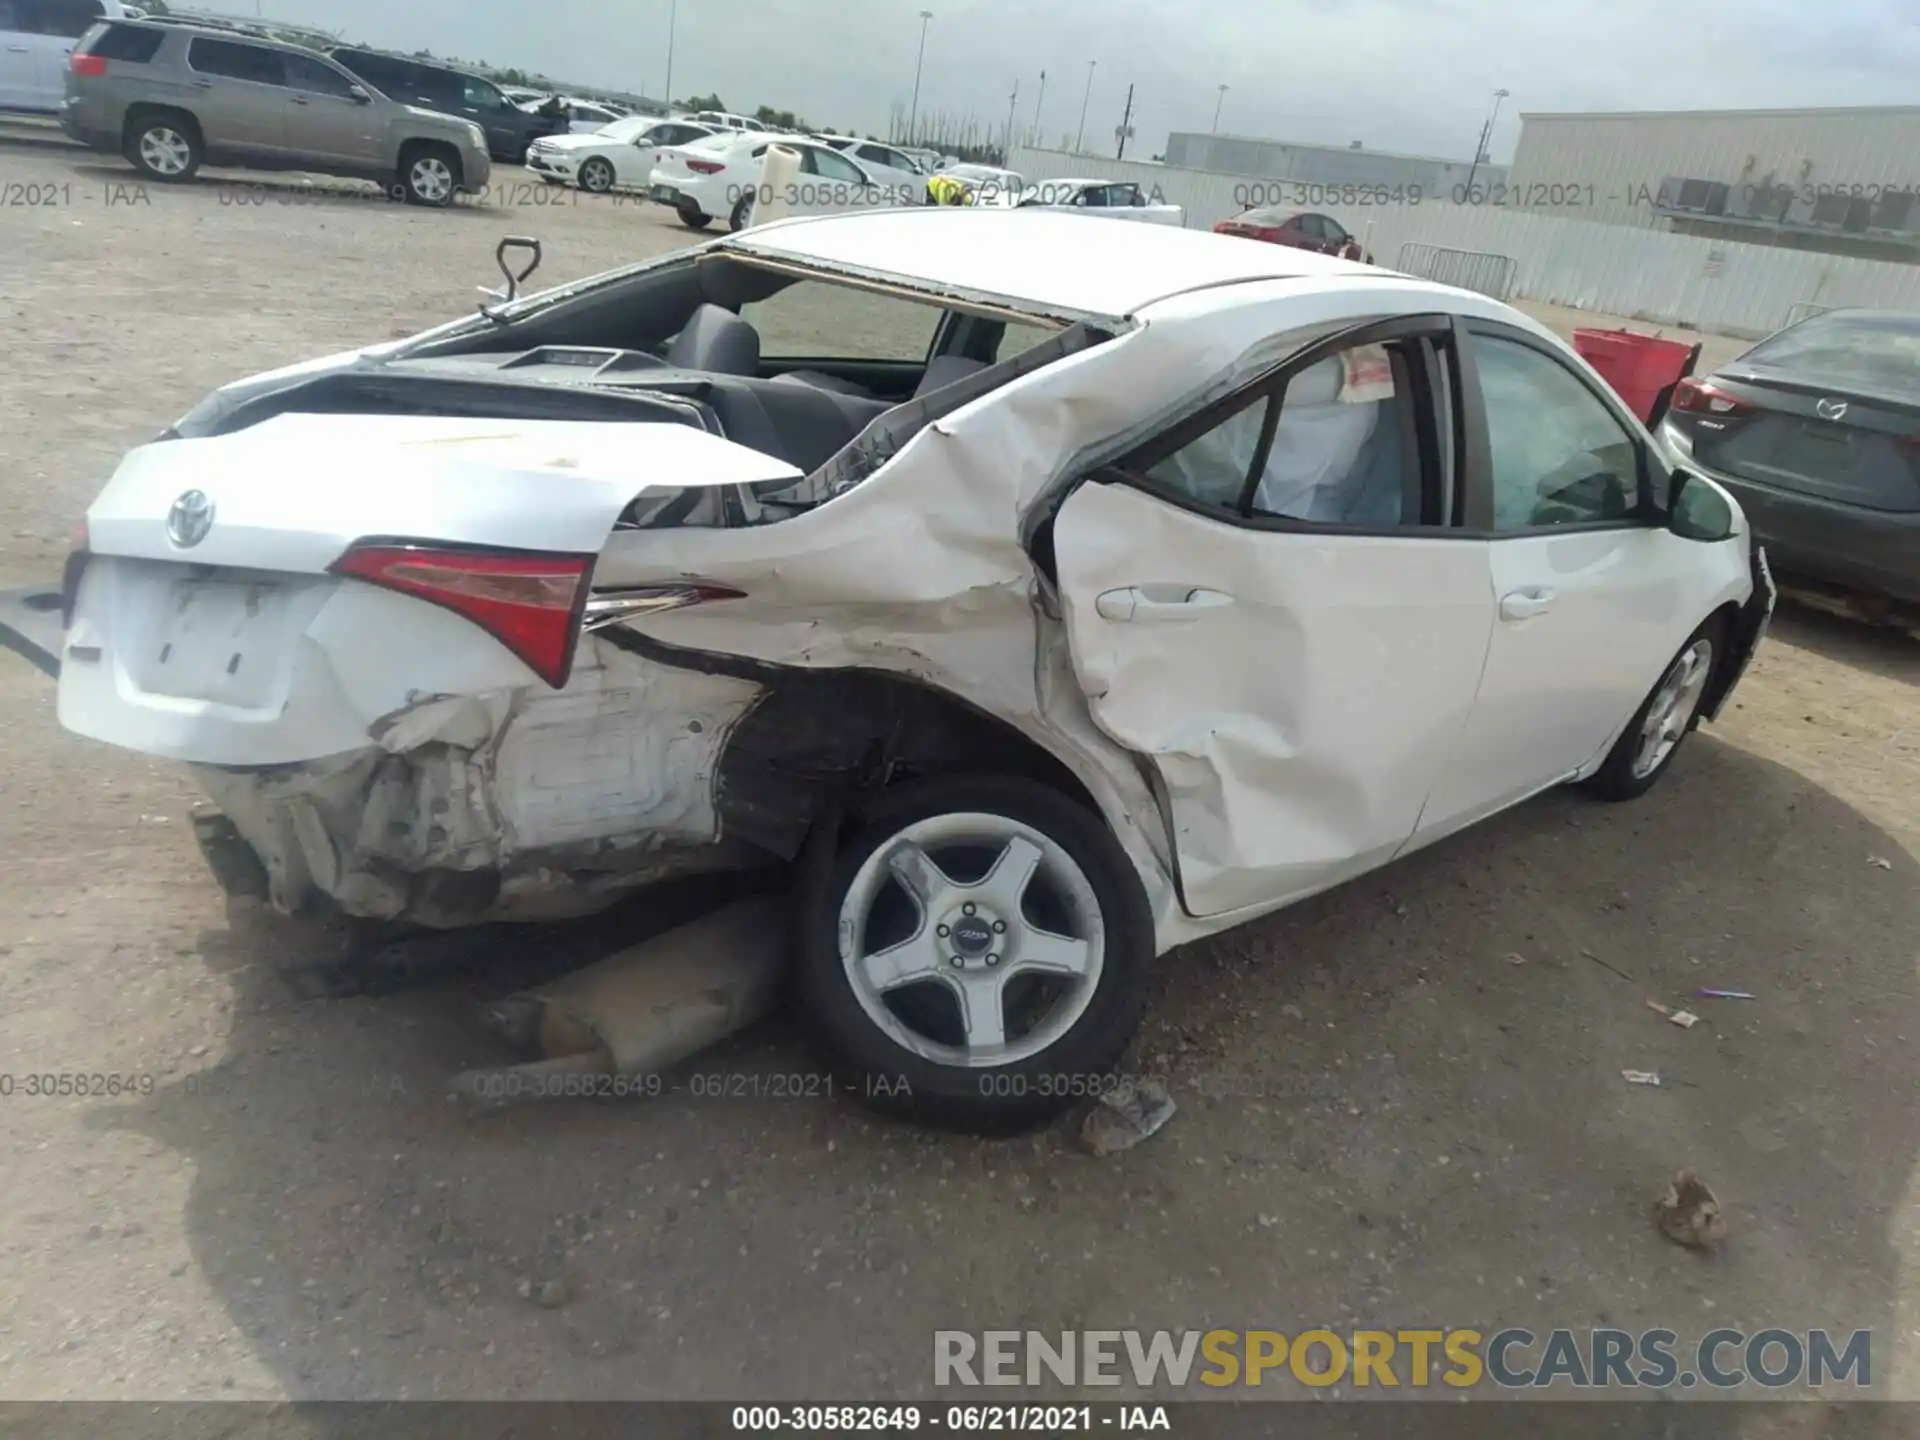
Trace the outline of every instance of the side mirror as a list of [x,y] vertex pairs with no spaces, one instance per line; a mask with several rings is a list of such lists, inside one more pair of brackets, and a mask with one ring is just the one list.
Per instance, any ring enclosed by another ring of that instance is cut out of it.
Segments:
[[357,104],[371,104],[371,94],[363,87],[357,84],[349,87],[348,95]]
[[1668,497],[1667,528],[1681,538],[1709,543],[1727,540],[1734,532],[1734,514],[1731,504],[1718,488],[1701,477],[1677,468],[1672,475]]

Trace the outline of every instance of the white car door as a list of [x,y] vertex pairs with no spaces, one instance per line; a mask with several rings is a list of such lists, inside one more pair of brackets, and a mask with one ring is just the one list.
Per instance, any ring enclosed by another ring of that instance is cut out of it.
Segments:
[[862,168],[837,151],[825,146],[796,146],[802,157],[802,171],[795,190],[798,203],[791,207],[791,214],[828,214],[876,207],[882,202],[880,192]]
[[1649,507],[1649,441],[1620,404],[1545,340],[1515,328],[1478,320],[1463,323],[1463,416],[1466,427],[1465,519],[1468,527],[1487,536],[1490,586],[1497,610],[1486,670],[1457,761],[1434,795],[1420,829],[1424,837],[1450,831],[1569,777],[1597,756],[1650,692],[1688,635],[1712,608],[1712,578],[1700,571],[1697,546],[1671,533]]
[[29,108],[35,89],[35,51],[40,0],[0,0],[0,108],[15,109]]
[[1483,543],[1450,527],[1446,452],[1433,408],[1433,336],[1449,333],[1446,316],[1421,316],[1377,324],[1321,341],[1280,370],[1174,427],[1074,489],[1053,521],[1052,543],[1062,610],[1076,674],[1095,723],[1154,769],[1169,817],[1183,903],[1192,914],[1215,917],[1312,893],[1388,860],[1408,841],[1472,706],[1494,618]]
[[14,17],[9,23],[0,16],[0,30],[4,30],[5,69],[0,71],[0,86],[17,97],[4,103],[27,110],[57,113],[64,99],[67,65],[76,40],[105,12],[100,0],[14,0]]

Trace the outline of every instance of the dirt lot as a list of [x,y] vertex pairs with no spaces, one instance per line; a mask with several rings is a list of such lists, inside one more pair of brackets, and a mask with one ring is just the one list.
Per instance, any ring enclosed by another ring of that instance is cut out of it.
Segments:
[[[1920,913],[1920,646],[1789,610],[1726,720],[1698,737],[1654,796],[1620,808],[1557,794],[1339,892],[1166,961],[1138,1058],[1171,1079],[1181,1112],[1144,1148],[1103,1161],[1078,1153],[1059,1130],[1011,1143],[970,1142],[879,1123],[846,1103],[673,1095],[462,1119],[441,1096],[448,1073],[501,1057],[473,1020],[472,999],[515,978],[496,972],[370,999],[303,1000],[281,975],[288,956],[326,953],[340,937],[223,904],[185,824],[193,794],[174,772],[61,734],[49,684],[22,663],[0,664],[0,1074],[127,1075],[143,1093],[106,1100],[0,1097],[0,1394],[8,1398],[928,1396],[935,1328],[1500,1325],[1873,1329],[1875,1387],[1920,1394],[1906,1361],[1920,1317],[1905,1267],[1915,1245]],[[666,250],[689,238],[661,214],[500,177],[493,204],[438,215],[275,187],[134,190],[129,171],[49,146],[0,143],[0,181],[53,198],[0,211],[0,309],[15,357],[0,398],[0,581],[48,574],[72,524],[120,456],[230,377],[418,328],[474,303],[500,235],[539,233],[551,281]],[[1677,1250],[1649,1223],[1648,1200],[1678,1165],[1699,1167],[1727,1200],[1734,1238],[1712,1259]],[[702,1074],[763,1076],[818,1068],[777,1022],[704,1059]],[[1706,1023],[1683,1032],[1645,1009],[1708,984],[1755,992],[1753,1003],[1699,1001]],[[564,1278],[567,1303],[543,1309],[522,1288]],[[1660,1070],[1662,1089],[1624,1085],[1622,1068]]]

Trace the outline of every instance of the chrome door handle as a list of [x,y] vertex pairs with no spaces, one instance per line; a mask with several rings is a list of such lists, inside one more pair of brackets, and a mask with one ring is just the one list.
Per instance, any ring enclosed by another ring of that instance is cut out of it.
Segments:
[[1545,613],[1551,608],[1555,598],[1552,590],[1540,587],[1532,587],[1511,592],[1501,598],[1500,615],[1504,620],[1525,620]]
[[1233,597],[1222,592],[1201,588],[1135,586],[1103,592],[1096,597],[1096,611],[1101,617],[1121,623],[1184,622],[1195,620],[1232,604]]

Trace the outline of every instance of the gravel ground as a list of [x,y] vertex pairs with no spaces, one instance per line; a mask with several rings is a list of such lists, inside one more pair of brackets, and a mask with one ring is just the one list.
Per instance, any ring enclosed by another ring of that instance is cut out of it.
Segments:
[[[1876,1384],[1910,1394],[1916,1140],[1920,647],[1789,608],[1734,707],[1644,803],[1614,808],[1555,794],[1356,884],[1172,957],[1162,966],[1138,1058],[1170,1078],[1181,1111],[1147,1146],[1107,1160],[1079,1154],[1059,1129],[1010,1143],[955,1139],[879,1122],[842,1100],[673,1095],[463,1118],[441,1098],[448,1073],[502,1058],[473,1020],[473,995],[518,977],[496,972],[372,999],[306,1000],[282,976],[287,957],[327,953],[342,937],[222,902],[185,823],[193,794],[176,772],[60,733],[50,685],[22,663],[0,668],[0,1073],[131,1076],[136,1094],[98,1099],[0,1097],[0,1397],[62,1398],[927,1396],[935,1328],[1448,1325],[1872,1328]],[[17,140],[0,146],[0,183],[52,187],[53,202],[0,209],[0,309],[16,358],[0,397],[0,580],[40,577],[118,457],[228,378],[420,327],[473,303],[500,235],[539,232],[551,281],[671,249],[690,237],[659,210],[553,192],[504,171],[490,205],[432,214],[354,199],[317,203],[296,183],[138,191],[118,164]],[[1649,1200],[1679,1165],[1698,1167],[1726,1201],[1733,1239],[1711,1259],[1675,1249],[1649,1222]],[[700,1074],[753,1078],[818,1069],[777,1019],[702,1059]],[[1683,1032],[1645,1009],[1704,984],[1754,991]],[[1660,1070],[1662,1089],[1625,1086],[1622,1068]]]

